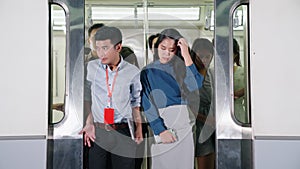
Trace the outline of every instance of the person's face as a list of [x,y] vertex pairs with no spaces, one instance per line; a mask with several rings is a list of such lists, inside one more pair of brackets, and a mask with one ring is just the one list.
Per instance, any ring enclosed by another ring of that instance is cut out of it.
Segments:
[[168,38],[166,38],[159,44],[158,49],[158,54],[160,62],[164,64],[170,61],[174,56],[177,51],[177,48],[175,44],[175,40]]
[[200,50],[196,51],[197,58],[198,57],[199,57],[203,63],[206,69],[208,69],[209,66],[211,62],[212,58],[212,54],[207,50]]
[[96,49],[97,55],[100,59],[102,64],[112,65],[116,65],[118,63],[119,59],[119,54],[121,50],[122,47],[121,44],[119,44],[115,46],[112,44],[110,39],[106,39],[108,40],[97,40],[96,43]]
[[90,34],[90,37],[88,38],[88,42],[91,50],[94,51],[96,50],[95,39],[95,35],[96,33],[100,28],[96,29],[93,29]]

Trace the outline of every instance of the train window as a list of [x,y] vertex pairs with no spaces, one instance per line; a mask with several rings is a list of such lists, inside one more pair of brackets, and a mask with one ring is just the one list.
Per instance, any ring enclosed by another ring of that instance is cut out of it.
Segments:
[[[102,7],[100,6],[92,7],[91,10],[92,11],[91,16],[93,20],[119,20],[121,15],[125,20],[133,20],[137,19],[140,20],[144,20],[143,9],[144,11],[142,4],[135,4],[137,5],[133,5],[130,7]],[[200,6],[188,7],[153,7],[153,5],[148,7],[148,13],[157,14],[155,15],[149,15],[149,20],[199,20],[200,14]]]
[[50,92],[52,97],[50,99],[50,105],[52,105],[49,116],[49,124],[55,124],[59,122],[63,119],[64,115],[64,106],[65,84],[65,79],[66,73],[65,75],[66,46],[66,29],[65,12],[60,6],[56,5],[51,5],[51,34],[51,47],[50,52],[51,50],[50,63]]
[[[97,1],[87,0],[85,2],[86,20],[85,24],[86,32],[86,39],[88,39],[88,30],[93,24],[102,23],[108,26],[115,26],[121,29],[123,36],[123,40],[122,45],[131,48],[136,56],[138,64],[140,68],[144,66],[146,62],[144,56],[145,55],[144,50],[145,43],[144,38],[144,17],[143,2],[142,0],[134,1],[119,1],[119,3],[112,1]],[[86,44],[86,47],[89,48],[91,44]]]
[[249,70],[248,72],[249,64],[249,57],[248,50],[249,46],[248,40],[249,42],[248,31],[248,20],[247,16],[248,12],[248,8],[247,5],[240,5],[235,11],[232,16],[233,38],[233,75],[234,109],[234,113],[236,120],[244,125],[250,123],[249,99],[249,88],[248,84]]
[[[171,1],[167,3],[156,0],[146,3],[142,0],[138,1],[123,1],[119,3],[112,1],[106,1],[108,2],[101,1],[85,0],[86,21],[85,24],[87,30],[92,25],[96,23],[103,23],[106,25],[111,25],[119,27],[121,29],[124,36],[124,40],[123,45],[129,45],[135,52],[140,67],[142,67],[153,60],[151,51],[147,49],[147,39],[150,35],[155,34],[166,28],[171,27],[179,29],[189,41],[190,46],[195,37],[200,37],[200,32],[202,32],[204,18],[207,12],[212,12],[213,8],[213,3],[211,2],[200,3],[199,1],[192,0],[188,2],[179,2],[177,1],[173,3]],[[205,38],[212,39],[213,31],[203,30],[203,35]],[[88,36],[86,32],[86,37]]]

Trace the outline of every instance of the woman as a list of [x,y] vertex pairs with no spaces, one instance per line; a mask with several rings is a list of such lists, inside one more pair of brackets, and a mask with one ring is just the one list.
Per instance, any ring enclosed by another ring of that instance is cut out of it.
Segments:
[[151,148],[152,160],[152,169],[194,169],[194,143],[193,139],[192,128],[194,121],[187,108],[187,95],[192,91],[197,90],[202,86],[203,76],[199,74],[191,58],[188,45],[186,41],[178,31],[174,29],[164,29],[159,35],[154,47],[154,61],[143,69],[141,73],[141,82],[143,87],[142,94],[142,105],[147,119],[154,134],[155,135],[160,138],[161,144],[153,144]]
[[[207,39],[201,38],[197,38],[199,39],[194,40],[192,48],[192,57],[195,61],[196,66],[201,73],[205,75],[202,88],[199,91],[199,93],[195,93],[193,99],[191,99],[189,105],[193,112],[197,113],[196,128],[196,139],[195,154],[197,161],[198,169],[214,169],[215,155],[215,138],[213,132],[207,132],[202,130],[206,130],[203,125],[210,125],[213,129],[215,124],[213,116],[208,116],[211,110],[212,111],[211,107],[212,85],[212,70],[210,67],[210,63],[211,63],[214,51],[213,44]],[[198,61],[200,59],[203,64]],[[201,140],[200,135],[202,131]],[[205,136],[202,134],[205,133]]]

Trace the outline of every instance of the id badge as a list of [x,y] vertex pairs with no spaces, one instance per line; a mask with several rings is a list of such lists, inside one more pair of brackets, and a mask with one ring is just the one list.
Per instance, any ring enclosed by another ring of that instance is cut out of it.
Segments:
[[107,124],[114,124],[114,109],[112,108],[104,108],[104,123]]

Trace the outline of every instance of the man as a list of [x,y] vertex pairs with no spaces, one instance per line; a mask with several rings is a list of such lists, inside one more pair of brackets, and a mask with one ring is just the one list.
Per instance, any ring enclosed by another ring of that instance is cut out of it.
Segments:
[[[89,151],[89,169],[99,168],[103,169],[107,168],[107,157],[110,157],[112,169],[130,169],[134,168],[135,162],[136,145],[143,141],[141,121],[140,110],[140,95],[141,87],[139,73],[139,69],[135,66],[123,60],[120,54],[122,47],[122,36],[121,32],[118,28],[105,26],[98,30],[95,36],[97,59],[89,62],[87,68],[87,84],[90,84],[91,90],[92,105],[88,116],[86,120],[86,124],[80,133],[85,133],[84,138],[85,145],[91,147]],[[135,124],[135,131],[131,130],[130,120],[132,117]],[[95,143],[92,147],[91,141]]]

